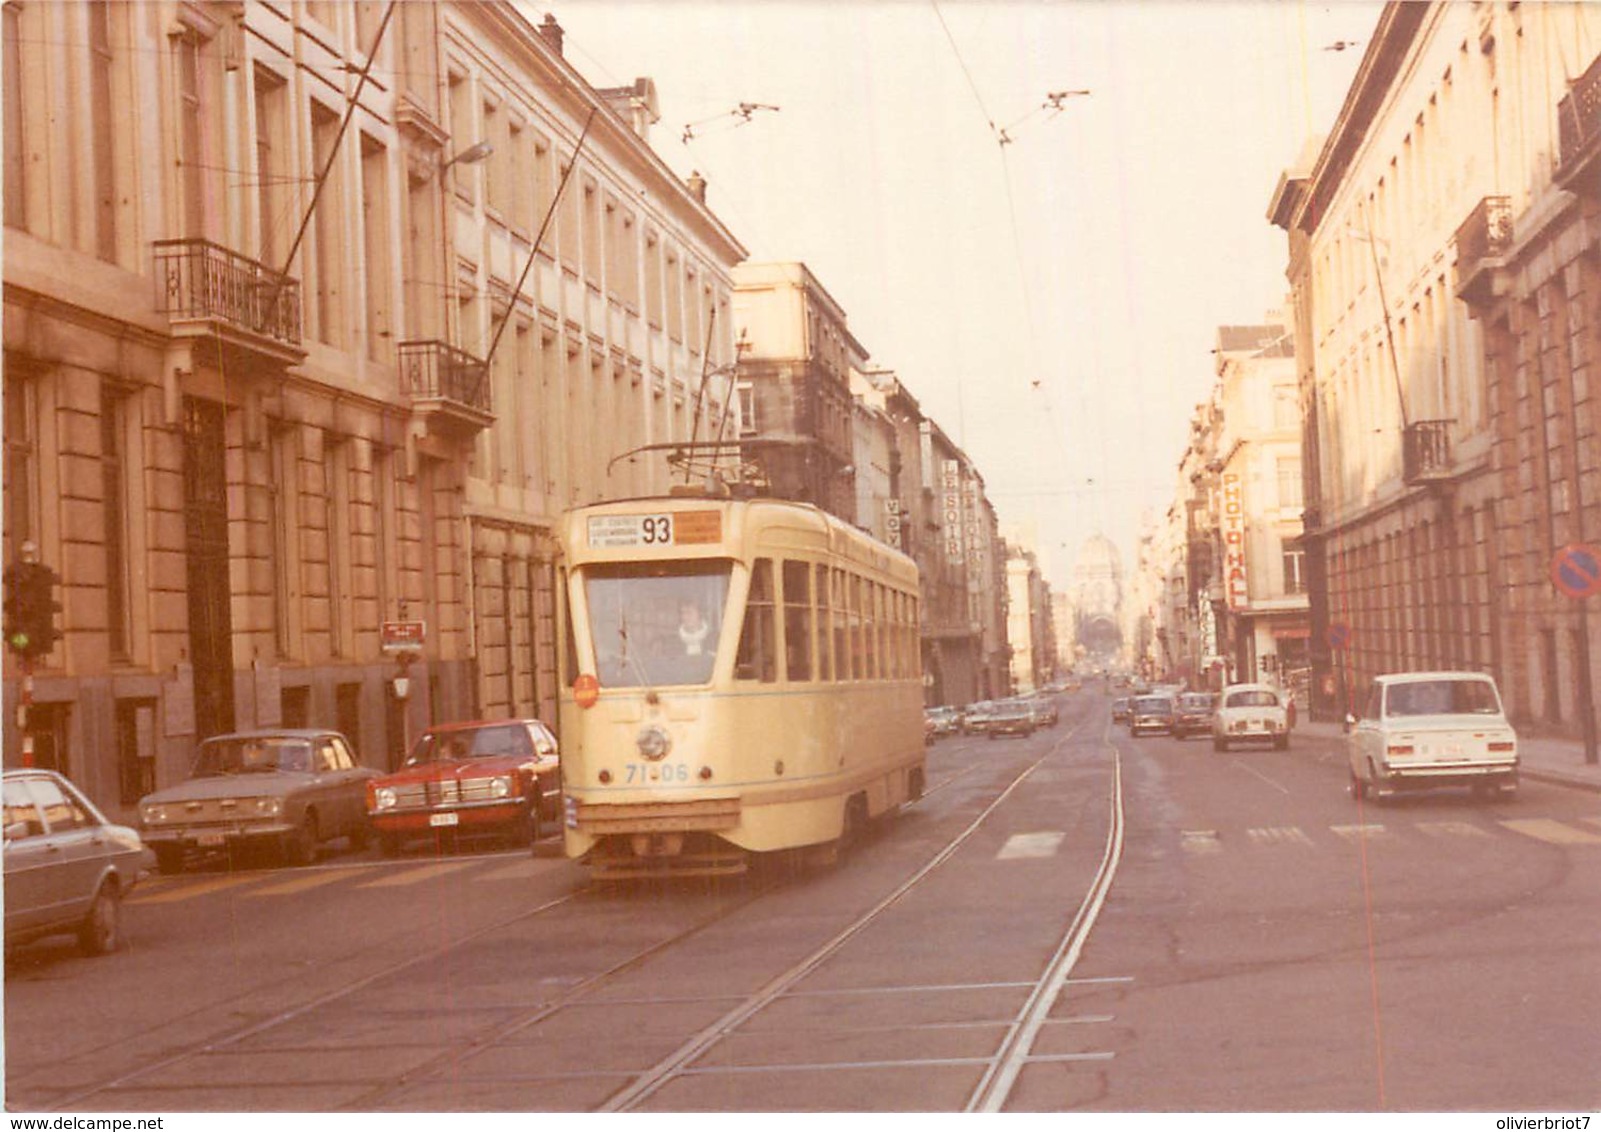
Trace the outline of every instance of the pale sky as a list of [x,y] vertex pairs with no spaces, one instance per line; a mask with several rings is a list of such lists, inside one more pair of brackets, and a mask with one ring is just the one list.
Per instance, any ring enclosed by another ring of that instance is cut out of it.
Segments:
[[[1285,304],[1286,237],[1264,217],[1279,173],[1293,162],[1308,136],[1329,130],[1378,18],[1380,3],[1166,2],[1001,3],[996,0],[582,1],[528,5],[531,19],[551,10],[566,31],[566,58],[597,87],[654,79],[662,113],[651,145],[681,176],[698,169],[709,181],[708,203],[756,260],[803,260],[840,304],[874,365],[890,368],[979,466],[1004,527],[1033,527],[1048,582],[1065,589],[1079,546],[1096,531],[1113,539],[1129,570],[1141,512],[1170,502],[1193,408],[1211,388],[1216,327],[1256,323]],[[1060,113],[1045,108],[1050,92],[1090,90],[1062,101]],[[738,116],[741,102],[778,107]]]

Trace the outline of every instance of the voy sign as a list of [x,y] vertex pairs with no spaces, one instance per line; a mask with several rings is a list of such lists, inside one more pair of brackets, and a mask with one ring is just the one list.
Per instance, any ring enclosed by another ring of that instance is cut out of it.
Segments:
[[1223,580],[1227,606],[1232,610],[1246,607],[1249,598],[1245,543],[1245,516],[1243,504],[1243,491],[1238,474],[1226,473],[1221,478],[1220,523],[1222,532],[1224,563]]

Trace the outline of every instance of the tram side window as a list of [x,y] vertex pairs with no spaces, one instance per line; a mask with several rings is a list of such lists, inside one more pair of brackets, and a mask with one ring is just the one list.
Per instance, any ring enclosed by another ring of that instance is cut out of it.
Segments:
[[787,679],[791,681],[809,681],[813,679],[813,611],[810,587],[811,571],[809,564],[799,561],[785,561],[783,565],[783,598],[785,609],[785,646],[787,666]]
[[831,647],[831,607],[829,593],[829,569],[822,565],[816,565],[814,579],[817,612],[817,678],[828,682],[834,679],[833,653]]
[[849,682],[852,678],[851,655],[848,631],[849,612],[847,606],[847,593],[844,570],[836,569],[832,571],[834,656],[835,660],[835,680]]
[[881,679],[886,675],[882,636],[883,626],[882,601],[882,587],[876,582],[864,581],[863,587],[866,609],[864,618],[867,630],[867,647],[870,676],[875,679]]
[[886,590],[890,613],[889,638],[891,646],[891,669],[889,675],[895,679],[902,679],[906,676],[904,646],[904,612],[903,595],[898,591]]
[[742,680],[758,680],[765,683],[773,682],[777,679],[775,610],[772,559],[760,558],[753,563],[750,588],[735,665],[735,678]]

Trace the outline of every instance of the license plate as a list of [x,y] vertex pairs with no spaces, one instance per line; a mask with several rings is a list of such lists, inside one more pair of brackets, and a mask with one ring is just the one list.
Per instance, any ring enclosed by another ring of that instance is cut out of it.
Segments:
[[433,827],[449,827],[459,825],[459,816],[454,812],[432,814],[429,818],[429,824]]
[[225,843],[225,836],[220,833],[211,832],[198,834],[196,838],[196,843],[202,847],[222,847]]

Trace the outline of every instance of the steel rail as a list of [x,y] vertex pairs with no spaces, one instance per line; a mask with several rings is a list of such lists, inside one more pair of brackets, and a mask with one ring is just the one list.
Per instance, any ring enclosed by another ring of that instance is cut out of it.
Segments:
[[631,1084],[614,1094],[594,1112],[629,1112],[676,1079],[690,1074],[692,1063],[723,1040],[727,1035],[787,993],[791,988],[816,970],[944,864],[1022,784],[1036,769],[1053,756],[1073,731],[1053,743],[1051,749],[1021,772],[969,825],[916,872],[866,912],[784,973],[775,977],[649,1069],[638,1075]]

